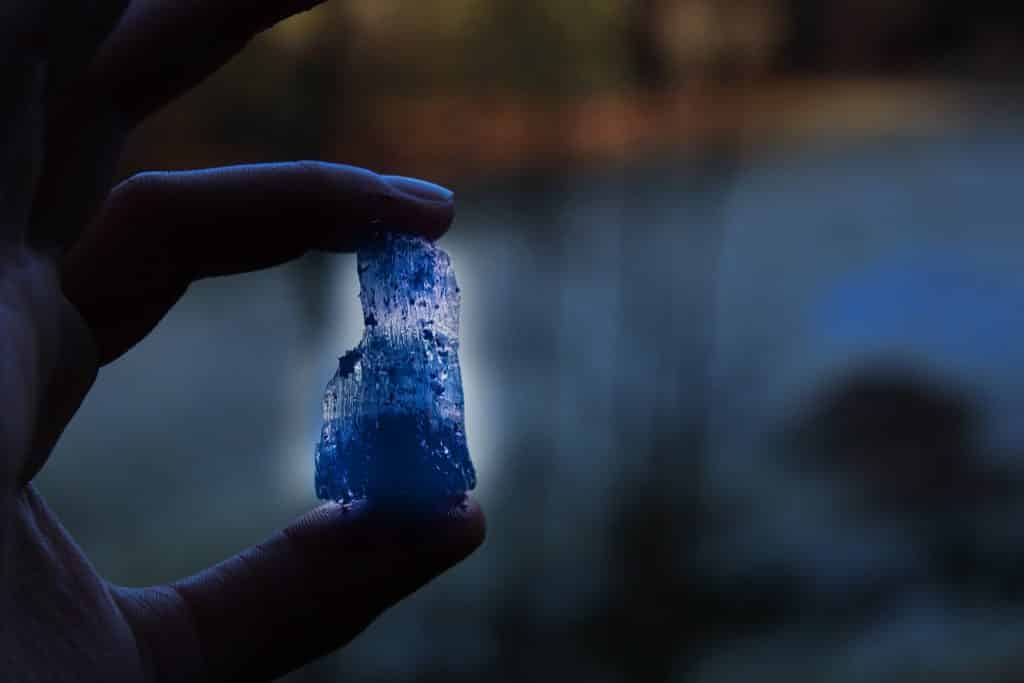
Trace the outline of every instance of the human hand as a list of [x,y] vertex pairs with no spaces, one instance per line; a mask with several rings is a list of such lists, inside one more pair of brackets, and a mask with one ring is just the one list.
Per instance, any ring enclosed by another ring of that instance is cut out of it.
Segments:
[[136,176],[110,190],[123,138],[145,117],[229,60],[256,33],[317,0],[229,0],[217,3],[168,0],[16,0],[0,7],[0,341],[0,554],[0,651],[4,677],[10,680],[166,681],[267,680],[346,643],[386,608],[469,554],[483,541],[483,515],[472,500],[457,502],[448,513],[412,526],[396,527],[364,507],[322,506],[262,544],[195,576],[169,585],[140,589],[116,587],[101,579],[31,485],[57,439],[96,378],[99,366],[116,358],[147,334],[194,280],[273,266],[312,250],[348,251],[372,234],[379,222],[436,237],[446,230],[454,214],[450,193],[429,184],[336,165],[311,162]]

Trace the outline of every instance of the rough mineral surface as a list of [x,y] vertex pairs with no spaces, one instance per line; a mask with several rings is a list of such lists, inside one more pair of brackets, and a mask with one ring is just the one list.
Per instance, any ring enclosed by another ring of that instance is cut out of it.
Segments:
[[463,397],[458,352],[460,293],[448,255],[430,242],[416,237],[389,235],[357,253],[365,331],[360,345],[340,358],[338,370],[328,384],[323,401],[323,426],[315,454],[315,485],[318,498],[343,502],[361,499],[393,504],[417,504],[443,500],[475,488],[476,478],[466,445]]

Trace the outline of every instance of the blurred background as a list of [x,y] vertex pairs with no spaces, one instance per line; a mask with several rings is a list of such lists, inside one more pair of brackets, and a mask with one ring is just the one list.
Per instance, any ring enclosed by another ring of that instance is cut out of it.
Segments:
[[[469,439],[490,524],[489,541],[474,557],[386,615],[348,648],[289,676],[287,681],[991,681],[1024,679],[1024,271],[1020,266],[1024,136],[1020,105],[1024,12],[991,0],[937,2],[862,0],[433,0],[337,0],[268,31],[218,74],[134,135],[123,172],[316,157],[434,179],[457,189],[460,217],[442,245],[452,254],[464,295],[462,354]],[[312,255],[288,267],[195,285],[149,339],[104,371],[41,478],[40,487],[100,570],[116,582],[138,585],[181,577],[258,541],[313,505],[312,458],[323,386],[362,330],[353,257]]]

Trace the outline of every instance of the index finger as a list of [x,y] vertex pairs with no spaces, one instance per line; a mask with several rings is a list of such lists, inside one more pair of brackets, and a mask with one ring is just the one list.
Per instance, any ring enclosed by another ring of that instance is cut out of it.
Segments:
[[61,267],[64,292],[92,329],[104,363],[115,358],[146,336],[195,279],[261,269],[293,260],[310,250],[351,251],[383,230],[410,232],[434,239],[448,228],[455,212],[451,192],[439,186],[410,178],[378,175],[362,168],[318,162],[293,163],[241,166],[190,172],[140,174],[116,187],[95,221],[67,254]]

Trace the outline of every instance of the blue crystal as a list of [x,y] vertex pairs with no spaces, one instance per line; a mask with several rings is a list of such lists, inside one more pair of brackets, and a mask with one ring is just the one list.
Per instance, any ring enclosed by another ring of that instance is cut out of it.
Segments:
[[315,454],[315,485],[318,498],[343,502],[365,499],[386,504],[417,504],[450,499],[476,487],[476,475],[468,453],[464,423],[464,407],[458,351],[460,293],[449,256],[435,245],[419,237],[388,235],[358,252],[358,268],[365,328],[360,345],[340,358],[337,372],[327,385],[323,402],[323,426]]

